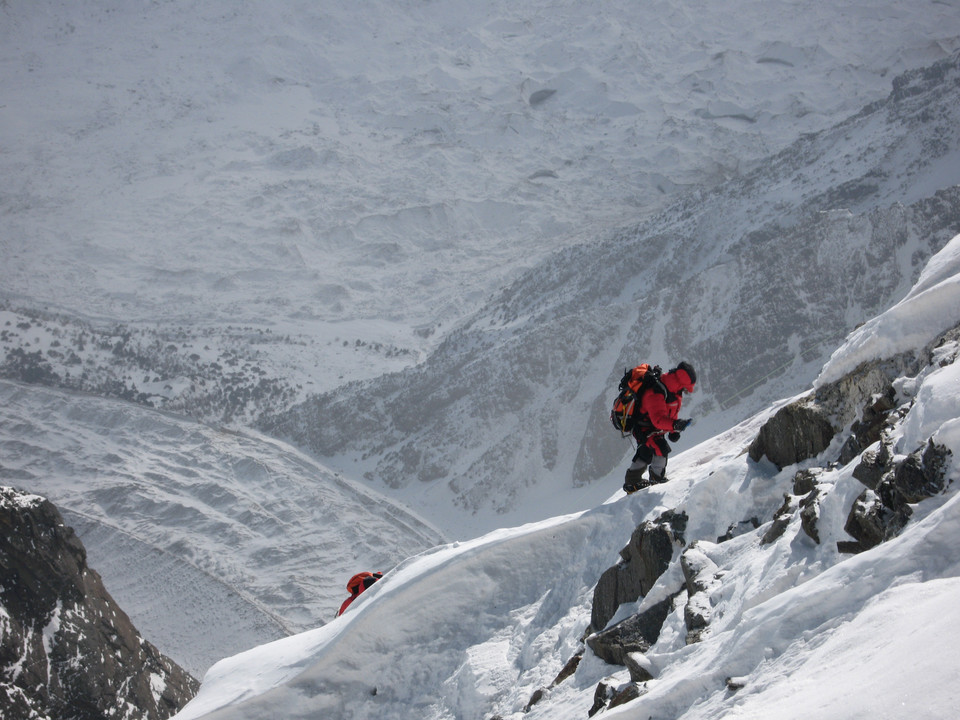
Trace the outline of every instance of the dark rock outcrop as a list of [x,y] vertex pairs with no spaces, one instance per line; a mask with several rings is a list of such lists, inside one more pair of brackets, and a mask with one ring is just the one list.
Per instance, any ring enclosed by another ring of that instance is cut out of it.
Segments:
[[678,591],[644,611],[631,616],[611,627],[590,635],[586,640],[587,644],[596,656],[611,664],[628,666],[628,656],[632,653],[645,653],[657,640],[664,622],[673,609],[674,601],[681,591]]
[[85,548],[70,527],[65,526],[57,509],[45,499],[4,487],[0,489],[0,687],[0,715],[4,718],[41,718],[79,720],[124,719],[162,720],[178,712],[198,690],[198,682],[142,638],[105,589],[98,574],[87,566]]
[[898,462],[889,447],[881,443],[878,450],[866,452],[853,475],[867,486],[852,506],[844,528],[857,542],[842,542],[837,545],[841,552],[858,552],[869,549],[899,534],[913,513],[911,505],[940,493],[945,489],[947,460],[951,452],[947,448],[934,444],[931,439],[926,445]]
[[884,476],[893,468],[893,458],[889,444],[881,443],[877,449],[869,449],[862,453],[859,462],[853,471],[853,477],[872,490],[877,490]]
[[880,440],[882,430],[886,423],[890,412],[896,408],[896,395],[893,386],[889,385],[877,398],[864,407],[861,417],[851,425],[851,434],[841,450],[839,461],[841,465],[846,465],[868,447]]
[[540,702],[548,691],[563,682],[575,673],[583,657],[583,648],[569,659],[548,688],[538,688],[532,695],[524,709],[524,712],[529,712],[533,706]]
[[823,493],[818,488],[814,488],[801,498],[800,503],[801,528],[816,544],[820,544],[820,540],[818,526],[820,515],[820,501]]
[[773,543],[783,535],[787,528],[792,518],[797,506],[795,498],[789,494],[785,494],[782,506],[775,512],[773,522],[761,538],[761,544],[765,545]]
[[636,699],[647,693],[647,689],[632,682],[616,688],[602,681],[597,686],[594,696],[594,702],[588,713],[588,717],[592,717],[602,710],[614,708]]
[[828,447],[837,431],[822,408],[807,397],[781,408],[773,417],[764,424],[748,451],[751,459],[758,461],[765,456],[780,469],[816,456]]
[[839,380],[820,387],[814,392],[781,408],[764,424],[747,451],[752,460],[758,461],[765,456],[780,469],[817,456],[827,449],[840,429],[849,425],[852,431],[840,451],[839,462],[846,464],[879,439],[890,414],[897,406],[897,398],[891,383],[894,379],[907,373],[916,373],[921,365],[916,353],[909,352],[883,360],[865,363]]
[[674,544],[685,545],[683,534],[686,528],[687,516],[683,513],[668,511],[652,522],[645,522],[635,529],[628,544],[619,552],[623,561],[603,572],[594,591],[590,633],[603,629],[623,603],[636,601],[647,594],[661,574],[668,568],[674,553]]

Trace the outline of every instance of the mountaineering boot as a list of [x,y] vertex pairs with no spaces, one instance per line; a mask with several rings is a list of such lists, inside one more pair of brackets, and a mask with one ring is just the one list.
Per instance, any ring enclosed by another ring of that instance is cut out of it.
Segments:
[[665,474],[659,475],[653,472],[652,468],[649,474],[650,478],[647,484],[648,486],[652,485],[666,483],[668,479]]
[[627,494],[631,494],[649,485],[643,476],[646,469],[645,467],[641,469],[635,469],[631,468],[626,471],[623,489]]

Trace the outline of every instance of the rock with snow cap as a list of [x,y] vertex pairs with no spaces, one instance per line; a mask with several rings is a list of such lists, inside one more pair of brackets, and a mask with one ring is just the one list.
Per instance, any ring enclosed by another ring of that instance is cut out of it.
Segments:
[[85,548],[72,529],[65,525],[59,511],[44,498],[5,487],[0,489],[0,624],[3,630],[0,651],[0,674],[5,692],[0,693],[0,716],[5,718],[32,717],[69,720],[96,720],[112,718],[135,720],[162,720],[175,714],[197,692],[198,682],[142,638],[102,584],[100,576],[87,565]]

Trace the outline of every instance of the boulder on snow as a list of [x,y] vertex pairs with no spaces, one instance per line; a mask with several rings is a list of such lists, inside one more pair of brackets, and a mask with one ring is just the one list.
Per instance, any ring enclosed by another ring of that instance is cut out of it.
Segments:
[[573,675],[578,667],[583,656],[583,647],[575,655],[570,658],[561,670],[548,688],[538,688],[532,695],[524,709],[524,713],[529,712],[532,707],[542,700],[548,690],[555,687]]
[[854,477],[869,485],[851,508],[844,530],[856,539],[856,543],[843,542],[838,548],[843,552],[857,552],[869,549],[899,534],[912,514],[911,504],[943,492],[946,480],[946,471],[950,450],[929,440],[925,446],[896,463],[890,449],[882,444],[876,453],[867,452],[854,472]]
[[793,484],[793,494],[799,496],[805,496],[815,489],[823,472],[823,468],[810,468],[798,471],[794,477]]
[[587,633],[603,629],[623,603],[636,601],[647,594],[661,574],[667,569],[673,557],[675,543],[684,544],[683,533],[686,529],[687,515],[681,512],[668,511],[652,522],[645,522],[635,529],[628,544],[620,552],[621,562],[605,571],[601,576],[594,591],[590,628]]
[[630,655],[634,653],[645,653],[658,639],[662,626],[672,610],[675,598],[683,591],[678,591],[644,611],[636,614],[606,629],[588,636],[586,642],[595,655],[609,664],[628,666]]
[[818,528],[818,524],[820,516],[820,501],[823,493],[819,488],[815,487],[807,494],[802,497],[799,504],[800,508],[801,527],[805,534],[813,540],[816,544],[820,545],[820,540]]
[[871,490],[876,490],[885,477],[893,468],[893,453],[888,443],[880,443],[876,449],[865,450],[860,456],[860,461],[854,469],[852,475],[856,479]]
[[134,717],[145,720],[162,720],[177,713],[197,692],[198,682],[142,638],[105,589],[99,575],[87,566],[85,548],[49,500],[0,486],[0,629],[0,677],[4,678],[4,692],[0,692],[0,716],[7,718],[46,718],[50,720],[104,720],[116,717]]
[[816,456],[828,447],[837,431],[821,407],[808,397],[782,407],[777,413],[764,424],[748,450],[751,459],[758,461],[765,456],[780,469]]
[[592,717],[605,708],[615,708],[639,697],[646,693],[646,689],[633,682],[617,687],[610,685],[602,680],[597,686],[594,696],[594,702],[588,713],[588,717]]
[[908,505],[898,513],[884,507],[877,493],[869,489],[865,489],[853,504],[844,527],[845,532],[855,538],[856,543],[838,543],[838,549],[842,552],[860,552],[874,547],[900,531],[912,513]]
[[792,518],[797,506],[797,502],[795,497],[789,494],[784,494],[784,502],[780,508],[775,512],[773,522],[761,539],[761,544],[765,545],[773,543],[783,535],[787,528]]
[[898,464],[890,481],[890,492],[896,496],[891,499],[891,504],[907,503],[915,503],[938,494],[944,490],[947,461],[952,452],[948,448],[934,444],[931,438],[924,447],[907,456],[902,462]]
[[793,486],[793,494],[784,494],[784,501],[780,508],[775,512],[773,522],[761,538],[761,545],[770,544],[781,538],[799,509],[802,530],[819,545],[820,540],[817,525],[820,514],[820,500],[823,494],[818,485],[818,480],[823,470],[818,468],[799,470],[794,477]]

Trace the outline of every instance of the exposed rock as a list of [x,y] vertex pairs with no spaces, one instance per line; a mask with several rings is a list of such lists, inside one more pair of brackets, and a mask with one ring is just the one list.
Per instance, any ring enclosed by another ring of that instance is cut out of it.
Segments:
[[[891,384],[897,377],[916,374],[921,365],[915,352],[907,352],[884,359],[864,363],[837,381],[820,387],[815,391],[814,400],[821,409],[833,418],[836,425],[842,427],[855,423],[863,439],[856,442],[863,448],[872,443],[865,440],[883,426],[884,408],[891,396]],[[861,427],[865,421],[867,426]]]
[[771,544],[782,537],[797,511],[799,510],[802,530],[818,544],[820,542],[817,527],[820,500],[823,493],[818,487],[817,482],[822,470],[815,468],[798,471],[794,478],[793,494],[784,494],[784,501],[780,508],[775,512],[773,522],[761,539],[761,545]]
[[[902,463],[898,464],[890,483],[890,492],[895,496],[890,498],[890,505],[895,507],[900,504],[915,503],[943,492],[945,479],[945,469],[950,452],[946,447],[935,445],[930,439],[926,446],[906,457]],[[885,488],[881,484],[881,498]]]
[[87,566],[85,548],[49,501],[8,488],[0,488],[0,634],[0,675],[4,692],[0,692],[0,716],[7,718],[49,718],[53,720],[101,720],[110,719],[162,720],[178,712],[196,693],[199,683],[142,638],[105,589],[98,574]]
[[722,543],[759,528],[761,524],[759,518],[754,516],[746,520],[741,521],[737,523],[732,523],[728,528],[725,534],[717,538],[717,543]]
[[579,652],[572,657],[568,661],[561,670],[551,684],[551,687],[555,687],[573,675],[576,671],[582,659],[584,651],[582,647]]
[[647,594],[661,574],[667,569],[673,557],[674,544],[684,545],[683,533],[686,529],[687,515],[669,510],[653,522],[645,522],[636,528],[628,544],[620,552],[621,562],[605,571],[598,582],[594,592],[591,624],[588,633],[604,628],[622,603],[636,601]]
[[942,492],[945,486],[947,462],[950,450],[931,441],[899,462],[894,462],[889,449],[882,445],[875,454],[866,454],[854,472],[854,476],[866,483],[876,482],[875,486],[864,491],[851,508],[844,530],[857,540],[857,544],[845,543],[837,546],[843,552],[857,552],[869,549],[899,534],[912,514],[912,504]]
[[601,680],[598,684],[595,690],[593,705],[588,712],[588,716],[592,717],[601,710],[605,708],[613,694],[611,686]]
[[902,528],[912,511],[906,506],[905,514],[896,514],[885,508],[876,492],[866,488],[853,504],[844,528],[847,533],[856,539],[857,545],[845,544],[841,547],[838,543],[838,549],[845,552],[858,552],[869,549],[878,545],[889,536],[888,533],[896,534]]
[[820,515],[820,500],[824,493],[818,486],[819,479],[822,474],[822,469],[815,468],[798,471],[794,478],[794,494],[801,497],[799,502],[801,523],[802,530],[819,545],[820,543],[819,534],[817,527]]
[[851,435],[841,452],[839,462],[844,465],[848,463],[864,449],[880,440],[882,430],[891,411],[896,408],[896,394],[893,385],[889,385],[864,408],[860,419],[854,422],[851,427]]
[[524,713],[528,712],[538,703],[542,700],[545,694],[545,690],[542,688],[538,688],[531,696],[531,697],[527,704],[524,708]]
[[682,590],[655,604],[643,612],[636,614],[608,628],[587,637],[586,642],[596,656],[611,664],[627,666],[629,653],[644,653],[656,642],[663,624],[673,608],[675,598]]
[[773,522],[761,539],[761,544],[765,545],[773,543],[783,535],[787,528],[792,518],[797,506],[795,497],[785,493],[783,505],[775,512]]
[[681,566],[685,580],[688,600],[685,606],[684,615],[687,631],[686,644],[692,644],[700,641],[705,634],[712,618],[712,607],[711,595],[719,586],[719,568],[702,550],[703,543],[695,542],[681,555]]
[[819,468],[812,468],[798,471],[794,477],[793,486],[793,494],[799,496],[803,496],[807,495],[816,488],[817,483],[823,471]]
[[532,707],[542,700],[548,690],[555,687],[574,674],[583,656],[583,648],[572,657],[568,661],[561,670],[548,688],[541,688],[536,690],[531,697],[524,709],[524,712],[529,712]]
[[644,682],[653,679],[646,657],[643,653],[635,652],[631,652],[626,654],[625,664],[630,674],[632,682]]
[[645,694],[646,690],[632,682],[620,687],[615,688],[605,682],[601,681],[596,688],[593,704],[587,715],[592,717],[605,708],[613,708],[635,699]]
[[802,497],[799,504],[800,508],[801,528],[815,543],[820,544],[819,533],[817,527],[820,516],[820,501],[822,494],[821,490],[815,487],[806,495]]
[[614,693],[607,708],[611,709],[617,707],[635,699],[645,694],[646,690],[633,681],[614,692]]
[[783,407],[763,425],[757,437],[749,447],[749,455],[755,462],[765,456],[780,469],[816,456],[828,447],[837,431],[824,411],[808,397]]
[[872,490],[876,490],[879,486],[885,475],[893,470],[893,455],[888,444],[881,443],[876,450],[868,449],[861,454],[860,461],[853,471],[852,476]]

